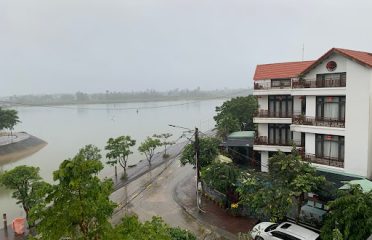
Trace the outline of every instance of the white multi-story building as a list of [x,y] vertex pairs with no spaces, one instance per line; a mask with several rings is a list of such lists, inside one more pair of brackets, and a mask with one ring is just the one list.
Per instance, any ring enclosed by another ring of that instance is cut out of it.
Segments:
[[268,159],[276,151],[290,152],[294,144],[302,151],[305,160],[309,161],[315,166],[320,169],[372,178],[372,53],[337,48],[333,48],[318,59],[313,61],[292,62],[258,65],[254,77],[254,88],[253,95],[258,96],[259,110],[254,120],[257,125],[257,135],[253,149],[260,154],[262,171],[267,171]]

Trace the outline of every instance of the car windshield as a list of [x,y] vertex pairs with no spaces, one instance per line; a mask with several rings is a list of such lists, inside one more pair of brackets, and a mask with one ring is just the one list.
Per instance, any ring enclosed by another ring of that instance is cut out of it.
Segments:
[[278,226],[278,224],[273,224],[269,226],[265,229],[265,232],[271,231],[277,228]]

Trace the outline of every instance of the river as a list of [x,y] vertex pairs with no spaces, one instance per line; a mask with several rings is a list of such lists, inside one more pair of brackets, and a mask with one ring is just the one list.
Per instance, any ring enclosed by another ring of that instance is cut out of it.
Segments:
[[[213,128],[214,124],[215,107],[221,105],[224,100],[216,100],[196,101],[188,102],[184,101],[108,104],[80,105],[45,107],[16,107],[21,123],[16,126],[15,131],[24,131],[44,140],[49,144],[36,153],[23,159],[5,164],[0,163],[1,170],[6,170],[21,165],[36,166],[40,168],[40,174],[47,182],[52,182],[52,172],[57,169],[63,160],[74,156],[80,148],[87,144],[93,144],[103,149],[109,137],[116,137],[122,135],[128,135],[137,140],[137,145],[132,149],[134,153],[129,158],[129,164],[133,164],[144,158],[137,152],[137,147],[147,136],[151,136],[155,133],[172,133],[175,141],[182,133],[182,129],[169,127],[168,123],[192,129],[197,126],[202,132]],[[11,198],[11,192],[0,187],[0,213],[7,213],[8,221],[18,216],[25,216],[22,208],[16,204],[16,200]],[[113,167],[106,166],[102,172],[102,176],[113,175]],[[102,156],[106,155],[104,150]]]

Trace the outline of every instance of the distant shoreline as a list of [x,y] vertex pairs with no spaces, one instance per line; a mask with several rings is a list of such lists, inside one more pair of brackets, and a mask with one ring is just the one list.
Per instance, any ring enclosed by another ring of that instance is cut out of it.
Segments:
[[[162,102],[169,101],[202,101],[220,99],[226,99],[241,96],[246,96],[252,93],[251,89],[242,89],[238,90],[214,91],[203,91],[195,93],[181,92],[173,96],[166,95],[166,92],[144,93],[110,93],[108,96],[102,93],[98,94],[86,94],[78,100],[78,94],[64,94],[42,95],[31,95],[7,97],[0,100],[0,106],[8,107],[21,106],[37,107],[52,106],[75,105],[111,104],[134,103]],[[70,99],[65,99],[67,95]]]

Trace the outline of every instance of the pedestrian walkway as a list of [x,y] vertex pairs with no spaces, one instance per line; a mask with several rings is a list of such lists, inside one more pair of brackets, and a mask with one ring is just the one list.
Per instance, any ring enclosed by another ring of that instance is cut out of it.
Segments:
[[202,223],[209,226],[216,231],[221,235],[228,239],[237,239],[238,233],[246,233],[250,231],[257,222],[257,220],[255,219],[243,217],[235,217],[228,214],[225,210],[221,208],[211,201],[203,197],[202,202],[202,207],[201,207],[204,212],[199,212],[196,203],[195,178],[186,179],[178,184],[175,189],[175,199],[180,206],[189,214],[200,221]]
[[4,146],[10,144],[22,141],[27,139],[31,136],[30,135],[24,132],[15,132],[11,134],[13,135],[7,134],[5,134],[1,133],[0,138],[0,146]]

